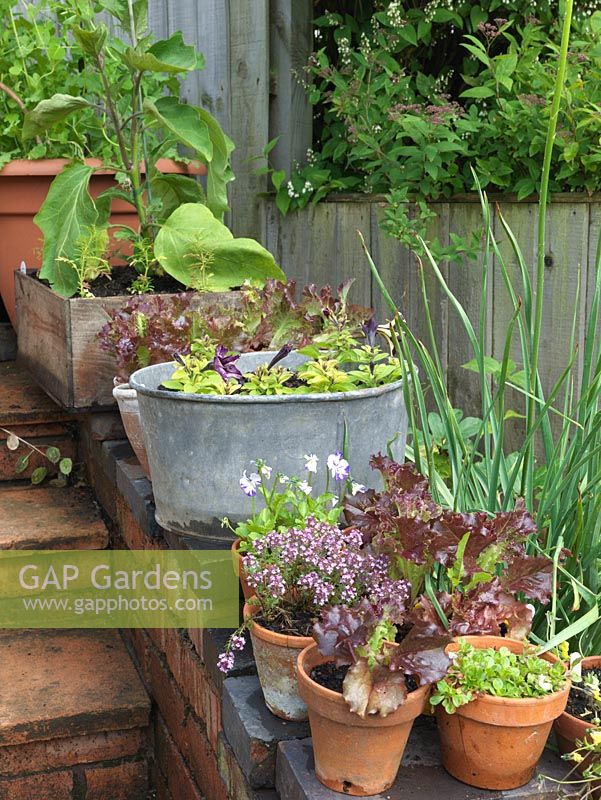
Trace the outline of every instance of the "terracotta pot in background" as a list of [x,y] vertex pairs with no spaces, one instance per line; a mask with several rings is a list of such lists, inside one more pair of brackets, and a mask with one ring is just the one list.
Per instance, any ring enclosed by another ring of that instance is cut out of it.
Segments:
[[232,544],[231,549],[234,566],[234,572],[238,575],[244,598],[247,602],[254,594],[254,589],[250,587],[247,580],[245,571],[241,560],[240,547],[241,539],[237,538]]
[[138,403],[136,391],[130,387],[128,383],[122,383],[114,387],[113,392],[113,396],[117,402],[125,431],[134,452],[146,476],[150,479],[150,473],[146,450],[144,443]]
[[[554,724],[554,731],[556,736],[558,747],[562,755],[573,752],[576,747],[576,741],[586,739],[586,733],[593,726],[565,711],[564,711]],[[583,669],[601,668],[601,656],[591,656],[583,659],[582,664]],[[581,772],[587,767],[591,760],[591,755],[578,765],[578,771]]]
[[[451,716],[439,705],[436,711],[444,767],[452,776],[469,785],[490,790],[512,789],[526,784],[532,779],[536,766],[544,748],[554,720],[562,714],[567,702],[570,686],[569,680],[564,690],[542,697],[517,699],[485,695],[459,708]],[[515,653],[521,653],[525,647],[523,642],[491,636],[468,636],[463,638],[475,647],[499,649],[504,646]],[[458,643],[448,645],[447,651],[458,650]],[[558,660],[553,656],[547,653],[542,657],[549,661]]]
[[[258,675],[266,704],[270,711],[281,719],[296,721],[303,721],[307,719],[307,709],[299,694],[296,674],[298,653],[314,641],[311,637],[282,635],[267,629],[253,622],[250,632]],[[246,603],[243,611],[244,619],[248,620],[259,611],[259,606]]]
[[[0,293],[11,322],[16,330],[15,294],[14,289],[14,272],[23,261],[30,267],[38,266],[41,262],[42,234],[33,221],[46,197],[54,177],[70,162],[66,159],[43,159],[39,160],[13,160],[0,170],[0,240],[2,244],[0,251]],[[124,201],[115,201],[110,223],[120,223],[136,228],[136,211]],[[162,159],[157,162],[158,169],[163,173],[203,174],[207,171],[204,167],[180,164],[168,159]],[[91,176],[90,191],[93,197],[115,185],[112,171],[100,171]],[[98,167],[101,162],[96,159],[85,159],[88,165]]]
[[342,695],[318,684],[309,677],[314,667],[333,660],[321,655],[314,641],[298,657],[298,676],[300,696],[308,706],[315,761],[316,776],[322,784],[335,791],[354,796],[368,796],[384,792],[394,783],[414,720],[424,711],[430,692],[430,686],[421,687],[407,696],[406,702],[391,714],[383,718],[378,715],[369,715],[364,719],[351,712]]

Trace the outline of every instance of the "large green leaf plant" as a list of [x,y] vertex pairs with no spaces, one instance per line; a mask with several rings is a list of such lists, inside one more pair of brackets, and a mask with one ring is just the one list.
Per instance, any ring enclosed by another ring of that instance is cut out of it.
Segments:
[[[270,278],[285,278],[270,254],[255,241],[234,239],[222,222],[227,206],[227,183],[234,178],[229,161],[234,145],[208,111],[180,101],[178,94],[150,97],[145,95],[145,78],[152,75],[183,76],[204,66],[203,57],[176,32],[169,38],[155,42],[148,29],[148,0],[65,0],[58,15],[85,56],[85,69],[96,75],[94,86],[84,97],[58,93],[42,100],[24,116],[23,141],[38,138],[73,114],[94,111],[106,120],[106,137],[112,146],[112,159],[101,166],[115,170],[119,184],[93,199],[88,188],[94,168],[82,162],[72,162],[57,176],[35,221],[45,235],[41,275],[57,293],[69,298],[88,285],[82,257],[88,239],[99,240],[99,232],[109,229],[111,204],[115,200],[125,201],[135,208],[139,221],[138,231],[119,224],[116,238],[129,240],[134,252],[133,262],[140,274],[131,289],[135,292],[153,291],[153,274],[165,272],[191,289],[224,290],[250,280],[259,284]],[[158,160],[173,151],[175,145],[184,148],[189,158],[201,162],[207,169],[206,195],[199,181],[186,175],[161,173],[157,166]],[[125,40],[111,33],[104,19],[110,19],[112,28],[126,32]],[[172,90],[179,93],[177,81]]]

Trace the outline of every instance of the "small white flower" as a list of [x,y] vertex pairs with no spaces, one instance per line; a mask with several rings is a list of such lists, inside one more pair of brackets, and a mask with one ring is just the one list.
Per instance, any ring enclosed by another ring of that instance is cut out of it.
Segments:
[[247,496],[251,497],[256,495],[258,486],[261,484],[261,478],[259,474],[255,473],[248,475],[245,469],[239,483],[240,487]]
[[549,677],[544,675],[539,675],[537,679],[537,684],[543,691],[548,692],[552,691],[553,687],[553,684]]
[[338,497],[333,497],[331,501],[331,504],[332,508],[336,507],[336,506],[338,503]]
[[319,459],[315,454],[308,454],[310,455],[305,454],[304,459],[305,457],[305,468],[308,472],[313,473],[317,473],[317,466]]
[[330,471],[331,476],[337,481],[344,480],[348,477],[350,469],[349,462],[343,458],[342,453],[338,452],[329,455],[327,459],[327,466]]
[[290,477],[284,474],[280,474],[278,477],[278,480],[281,485],[285,485],[289,483],[290,481]]
[[353,481],[351,487],[351,491],[353,496],[357,495],[355,494],[366,492],[367,490],[366,486],[357,482]]
[[298,489],[307,495],[311,494],[312,490],[312,488],[310,484],[306,481],[301,481],[298,485]]

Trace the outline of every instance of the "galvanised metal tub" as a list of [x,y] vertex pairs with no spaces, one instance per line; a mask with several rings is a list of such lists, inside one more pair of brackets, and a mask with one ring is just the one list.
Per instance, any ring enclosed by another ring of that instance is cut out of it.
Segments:
[[[314,492],[325,490],[325,464],[328,454],[343,450],[346,437],[352,479],[377,489],[381,486],[379,474],[369,468],[370,455],[390,449],[395,460],[403,461],[407,430],[407,418],[401,381],[376,388],[343,393],[270,396],[220,396],[187,394],[160,389],[161,383],[171,377],[175,364],[167,363],[141,368],[130,377],[130,385],[137,393],[155,500],[157,522],[165,528],[181,534],[220,535],[221,521],[226,516],[234,523],[251,516],[251,503],[238,486],[243,470],[254,471],[253,459],[262,459],[275,470],[290,475],[303,475],[305,454],[316,454],[320,461]],[[274,352],[243,354],[236,364],[242,372],[253,371],[258,364],[269,363]],[[306,359],[293,352],[279,364],[293,368]]]

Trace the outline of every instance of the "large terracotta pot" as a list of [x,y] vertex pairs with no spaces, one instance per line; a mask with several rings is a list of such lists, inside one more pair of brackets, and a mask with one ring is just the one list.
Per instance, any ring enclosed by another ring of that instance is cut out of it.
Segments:
[[[307,709],[299,694],[296,674],[298,653],[314,641],[311,637],[283,635],[269,630],[253,622],[250,631],[257,671],[267,707],[273,714],[282,719],[294,721],[303,721],[307,719]],[[244,619],[248,620],[258,612],[259,606],[246,603],[243,610]]]
[[[451,716],[439,705],[436,712],[441,744],[443,766],[452,776],[469,785],[489,790],[508,790],[524,785],[531,780],[545,745],[554,720],[562,714],[567,702],[570,686],[569,680],[563,690],[538,698],[513,699],[485,695],[459,708]],[[524,650],[523,642],[492,636],[469,636],[461,637],[477,648],[507,648],[516,654]],[[458,643],[448,645],[447,651],[458,650]],[[542,657],[549,661],[557,661],[554,656],[546,654]]]
[[254,594],[254,590],[248,583],[246,574],[241,560],[240,547],[241,539],[237,538],[232,544],[231,549],[234,566],[234,572],[238,575],[243,594],[245,600],[249,600]]
[[430,686],[423,686],[408,695],[405,703],[394,712],[383,718],[378,715],[369,715],[364,719],[352,712],[341,694],[325,688],[311,679],[310,674],[314,667],[333,660],[321,655],[314,641],[298,657],[298,676],[300,696],[308,706],[315,761],[316,776],[322,784],[335,791],[354,796],[365,796],[383,793],[394,783],[414,720],[424,711],[430,692]]
[[148,478],[150,478],[150,473],[145,445],[144,444],[139,410],[136,391],[130,387],[128,383],[123,383],[114,387],[113,392],[113,396],[117,402],[125,432],[143,471]]
[[[557,741],[558,747],[562,755],[573,752],[576,748],[576,740],[581,741],[587,739],[587,731],[591,729],[591,725],[565,711],[564,711],[554,724],[554,729]],[[597,668],[601,667],[601,656],[593,656],[582,659],[582,667],[585,669]],[[591,763],[591,755],[577,766],[580,773]]]
[[[0,170],[0,240],[2,244],[0,251],[0,294],[12,323],[16,330],[14,272],[24,260],[28,267],[39,265],[42,245],[42,233],[33,221],[46,197],[54,177],[70,162],[66,159],[43,159],[39,160],[13,160]],[[120,223],[136,228],[136,211],[124,201],[115,201],[110,223]],[[158,169],[163,173],[204,174],[206,169],[177,163],[169,159],[162,159],[157,162]],[[90,181],[90,192],[94,197],[114,185],[113,171],[95,172]],[[85,159],[89,166],[99,166],[101,162],[96,159]]]

